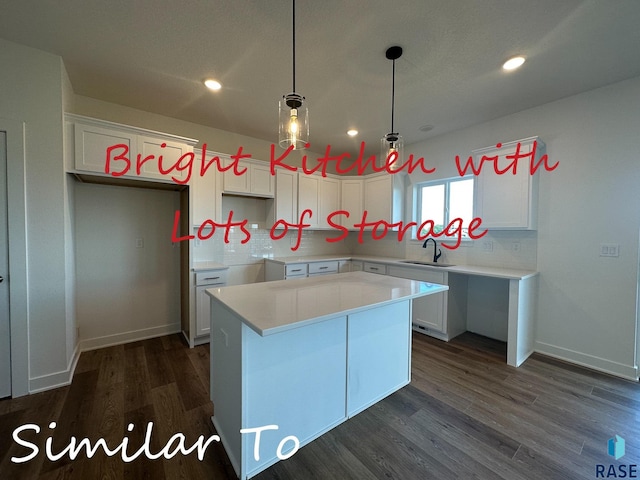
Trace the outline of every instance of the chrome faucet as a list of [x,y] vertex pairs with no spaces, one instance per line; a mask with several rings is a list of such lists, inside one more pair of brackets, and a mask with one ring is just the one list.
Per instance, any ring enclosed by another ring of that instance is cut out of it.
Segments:
[[434,245],[434,254],[433,261],[435,264],[442,254],[442,253],[441,249],[438,249],[436,240],[432,238],[428,238],[423,244],[423,248],[427,248],[427,244],[430,240],[433,241]]

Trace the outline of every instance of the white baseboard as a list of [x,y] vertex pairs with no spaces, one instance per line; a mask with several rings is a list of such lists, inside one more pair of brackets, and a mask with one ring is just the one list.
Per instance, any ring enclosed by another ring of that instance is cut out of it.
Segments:
[[180,323],[167,325],[137,330],[124,333],[83,340],[79,341],[75,348],[73,355],[66,370],[29,379],[29,392],[30,394],[65,386],[71,383],[75,369],[81,353],[83,352],[132,342],[181,332]]
[[29,394],[37,393],[43,391],[65,386],[70,384],[81,352],[77,343],[68,365],[67,369],[55,373],[29,379]]
[[534,351],[554,358],[620,377],[634,381],[638,381],[638,370],[636,367],[623,364],[591,355],[556,346],[542,342],[536,342]]
[[100,337],[89,339],[84,339],[79,342],[81,352],[93,350],[106,347],[113,346],[156,337],[173,334],[181,332],[181,327],[179,323],[164,325],[160,326]]

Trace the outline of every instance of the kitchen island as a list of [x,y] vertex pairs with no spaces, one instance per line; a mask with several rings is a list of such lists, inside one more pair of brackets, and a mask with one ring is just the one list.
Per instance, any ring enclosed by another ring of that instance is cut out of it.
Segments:
[[314,277],[208,289],[211,300],[211,397],[214,407],[213,423],[236,472],[241,479],[250,478],[346,420],[409,383],[411,371],[411,299],[448,290],[446,286],[362,272],[353,272]]

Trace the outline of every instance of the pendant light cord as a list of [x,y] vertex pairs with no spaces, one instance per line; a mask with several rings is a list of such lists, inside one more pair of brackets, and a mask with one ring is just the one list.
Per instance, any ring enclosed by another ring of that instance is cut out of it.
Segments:
[[295,81],[296,64],[295,57],[295,0],[293,0],[293,10],[292,21],[293,43],[292,41],[293,47],[293,92],[295,93],[296,90]]
[[394,133],[394,115],[395,93],[395,59],[393,59],[392,74],[392,99],[391,120],[391,133]]

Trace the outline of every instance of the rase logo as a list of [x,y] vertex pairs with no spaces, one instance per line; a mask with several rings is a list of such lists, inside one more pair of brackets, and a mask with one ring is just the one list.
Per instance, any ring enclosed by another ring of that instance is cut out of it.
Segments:
[[[611,464],[607,465],[601,464],[596,464],[596,471],[595,478],[638,478],[637,465],[635,464]],[[616,434],[615,436],[609,439],[607,443],[607,453],[617,461],[625,455],[625,439]]]
[[614,437],[608,440],[608,454],[613,457],[617,460],[625,455],[625,440],[621,437],[619,435],[615,435]]

